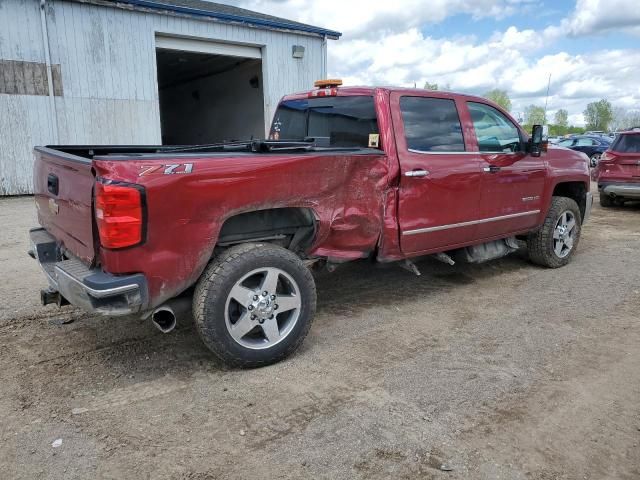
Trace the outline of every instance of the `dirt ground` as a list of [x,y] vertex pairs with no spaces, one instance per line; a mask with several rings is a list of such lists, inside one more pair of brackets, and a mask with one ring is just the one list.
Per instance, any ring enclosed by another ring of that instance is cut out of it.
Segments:
[[31,198],[0,199],[0,275],[0,477],[10,479],[166,478],[189,479],[311,478],[316,479],[639,479],[640,469],[640,206],[594,211],[572,264],[559,270],[544,270],[528,263],[526,251],[481,266],[451,266],[429,261],[421,262],[422,278],[396,267],[376,268],[362,262],[318,277],[318,315],[308,339],[296,356],[278,365],[251,371],[233,371],[216,364],[187,322],[172,334],[162,335],[146,320],[100,318],[73,309],[39,306],[39,291],[46,283],[35,262],[26,256],[28,228],[36,223]]

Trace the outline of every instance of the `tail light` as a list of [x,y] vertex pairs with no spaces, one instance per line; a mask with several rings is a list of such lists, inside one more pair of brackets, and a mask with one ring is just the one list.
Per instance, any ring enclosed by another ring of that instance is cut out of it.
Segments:
[[610,153],[605,151],[605,152],[602,153],[600,160],[602,162],[610,161],[614,159],[616,157]]
[[101,245],[106,248],[116,249],[134,246],[141,243],[143,239],[144,218],[143,193],[142,187],[131,185],[104,184],[97,181],[95,189],[95,216]]

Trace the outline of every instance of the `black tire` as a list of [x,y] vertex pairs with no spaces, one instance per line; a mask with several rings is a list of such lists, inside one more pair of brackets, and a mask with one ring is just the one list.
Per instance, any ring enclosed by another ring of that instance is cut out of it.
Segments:
[[[568,264],[575,253],[579,242],[581,231],[581,223],[582,219],[579,207],[574,200],[566,197],[558,197],[554,196],[549,211],[541,228],[529,234],[527,240],[528,250],[531,261],[539,265],[551,268],[557,268]],[[561,257],[554,251],[554,231],[563,212],[571,211],[575,219],[575,226],[576,230],[572,248],[566,256]]]
[[606,208],[610,208],[614,206],[614,202],[612,198],[602,192],[601,192],[599,196],[599,198],[600,206]]
[[[197,283],[193,299],[193,314],[196,328],[205,345],[223,362],[231,367],[252,368],[264,366],[275,363],[291,355],[301,344],[308,333],[315,315],[316,303],[316,292],[314,279],[308,269],[297,255],[281,247],[266,243],[253,243],[233,246],[212,260]],[[233,338],[227,327],[225,311],[232,288],[247,274],[261,268],[275,268],[285,272],[293,278],[298,287],[301,304],[297,320],[291,330],[282,340],[268,348],[254,349],[242,345]]]

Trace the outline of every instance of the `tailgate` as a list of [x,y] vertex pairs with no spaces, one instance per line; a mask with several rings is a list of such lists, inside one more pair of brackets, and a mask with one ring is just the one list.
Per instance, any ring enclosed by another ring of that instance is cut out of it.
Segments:
[[640,153],[620,153],[616,152],[615,154],[619,159],[615,162],[619,165],[622,172],[630,177],[629,180],[636,182],[640,181]]
[[91,263],[95,256],[93,232],[93,222],[92,203],[94,180],[92,172],[92,161],[88,159],[46,147],[36,147],[35,152],[34,177],[34,191],[39,223],[68,251],[86,263]]

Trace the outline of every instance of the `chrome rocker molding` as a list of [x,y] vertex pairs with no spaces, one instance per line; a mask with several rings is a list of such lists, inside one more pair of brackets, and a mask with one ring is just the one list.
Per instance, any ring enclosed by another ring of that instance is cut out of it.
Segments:
[[427,233],[462,227],[470,226],[515,218],[539,214],[541,210],[533,210],[531,211],[523,212],[496,217],[487,218],[478,220],[471,221],[425,228],[409,230],[402,232],[403,235],[411,235]]

